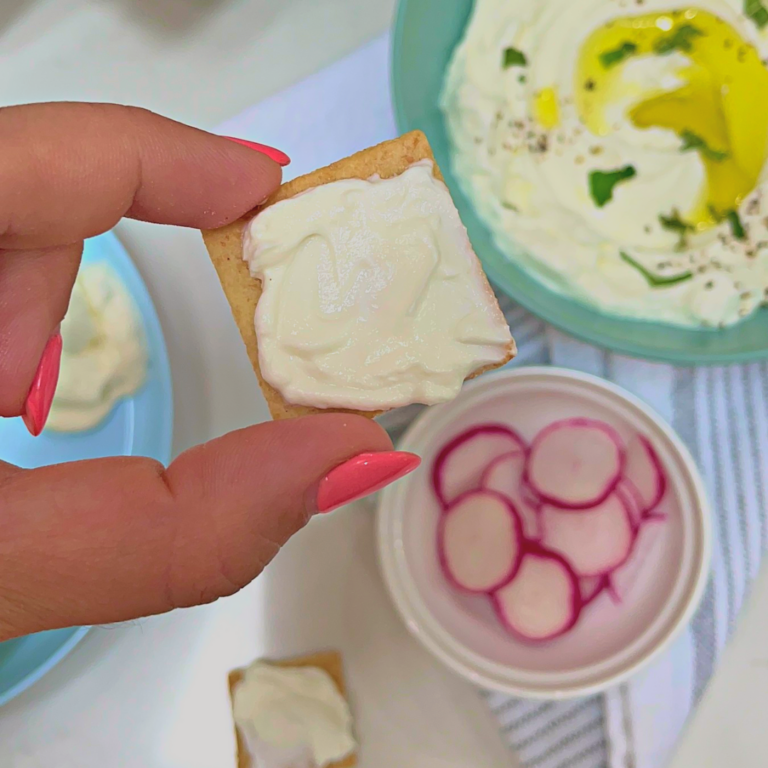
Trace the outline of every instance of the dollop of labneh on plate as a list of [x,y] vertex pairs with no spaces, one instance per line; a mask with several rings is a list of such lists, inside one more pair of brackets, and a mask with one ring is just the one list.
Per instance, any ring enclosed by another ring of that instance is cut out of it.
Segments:
[[146,380],[148,360],[144,334],[132,299],[115,273],[103,262],[82,267],[76,280],[67,313],[61,325],[63,347],[59,379],[48,421],[47,428],[55,431],[72,432],[90,429],[98,425],[110,412],[117,401],[137,391]]

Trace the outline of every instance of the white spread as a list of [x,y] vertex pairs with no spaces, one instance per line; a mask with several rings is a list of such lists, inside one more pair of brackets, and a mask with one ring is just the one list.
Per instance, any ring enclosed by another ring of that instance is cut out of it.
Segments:
[[292,404],[377,410],[416,402],[431,404],[455,398],[465,378],[478,368],[504,360],[512,344],[510,332],[469,243],[468,237],[445,185],[433,176],[431,161],[421,161],[392,179],[344,180],[323,185],[273,205],[257,215],[245,231],[244,254],[252,275],[262,280],[263,292],[257,306],[255,321],[262,375]]
[[352,717],[346,701],[327,672],[317,667],[281,667],[258,661],[246,669],[243,678],[234,691],[234,717],[241,734],[247,743],[251,755],[260,759],[259,765],[269,764],[270,768],[285,764],[295,765],[299,763],[321,767],[339,760],[353,752],[357,746],[352,734]]
[[[768,31],[746,15],[743,0],[699,0],[690,5],[671,0],[476,0],[471,20],[448,68],[441,101],[454,151],[453,169],[502,252],[550,287],[613,313],[683,325],[728,325],[748,315],[768,299],[768,202],[765,164],[768,116],[754,105],[768,97]],[[625,169],[630,174],[614,185],[610,200],[599,205],[591,190],[591,176]],[[666,285],[652,278],[686,278]],[[743,226],[743,236],[733,222],[737,214]],[[676,222],[691,227],[685,233],[674,227]]]
[[68,311],[61,325],[63,347],[59,380],[46,428],[59,431],[79,431],[95,427],[109,413],[117,400],[135,392],[145,380],[147,363],[142,331],[132,301],[119,280],[106,264],[95,264],[81,268],[75,283]]

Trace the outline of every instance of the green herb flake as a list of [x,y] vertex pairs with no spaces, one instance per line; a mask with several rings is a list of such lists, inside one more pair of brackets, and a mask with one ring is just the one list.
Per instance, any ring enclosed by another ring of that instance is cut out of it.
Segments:
[[615,48],[604,52],[599,55],[599,60],[602,66],[606,69],[616,65],[637,52],[637,44],[628,41],[625,41]]
[[761,1],[762,0],[744,0],[744,12],[746,16],[752,20],[759,29],[763,29],[768,23],[768,11]]
[[716,150],[710,147],[703,138],[693,132],[685,129],[680,135],[683,143],[679,151],[684,152],[694,150],[699,151],[703,157],[718,162],[725,160],[729,156],[727,152]]
[[687,271],[669,276],[662,276],[656,275],[649,271],[641,264],[624,252],[620,250],[620,256],[623,261],[638,271],[646,280],[651,288],[657,288],[668,287],[692,279],[693,275],[692,271]]
[[689,223],[682,220],[677,210],[673,210],[670,216],[659,215],[659,220],[663,229],[683,234],[694,230],[694,226]]
[[703,36],[704,33],[696,27],[690,24],[684,24],[679,27],[671,34],[661,38],[655,43],[654,48],[655,53],[659,55],[667,55],[675,51],[681,51],[685,53],[691,53],[693,45],[693,40],[697,37]]
[[589,175],[589,188],[591,196],[597,207],[602,207],[613,198],[613,189],[619,183],[633,178],[637,173],[633,165],[628,165],[612,171],[592,171]]
[[729,223],[734,239],[743,240],[747,237],[738,213],[736,210],[729,210],[725,216],[725,218]]
[[675,208],[669,216],[659,215],[659,221],[663,229],[677,233],[679,237],[678,242],[676,246],[676,250],[681,251],[687,247],[687,234],[695,230],[695,227],[681,218],[678,211]]
[[714,218],[717,223],[727,221],[730,226],[732,234],[735,239],[742,240],[746,239],[746,233],[737,210],[731,210],[724,212],[719,211],[709,205],[710,215]]
[[503,59],[503,68],[509,68],[515,66],[527,66],[527,59],[523,52],[513,47],[508,47],[504,50]]

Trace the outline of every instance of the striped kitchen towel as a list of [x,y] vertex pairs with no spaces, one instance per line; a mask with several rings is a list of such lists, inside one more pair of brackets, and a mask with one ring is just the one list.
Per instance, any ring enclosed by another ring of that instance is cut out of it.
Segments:
[[[493,694],[483,694],[511,745],[528,768],[661,768],[667,763],[686,720],[709,679],[760,562],[768,534],[768,363],[713,369],[682,369],[632,360],[605,353],[560,335],[505,298],[500,300],[521,351],[511,365],[552,363],[595,373],[619,383],[649,403],[669,421],[688,444],[707,481],[716,516],[713,578],[689,630],[650,668],[608,695],[568,703],[535,703]],[[388,38],[384,36],[317,74],[255,106],[219,127],[220,132],[282,146],[294,159],[285,177],[303,173],[396,135],[389,90]],[[396,438],[421,409],[415,406],[387,414],[385,425]]]

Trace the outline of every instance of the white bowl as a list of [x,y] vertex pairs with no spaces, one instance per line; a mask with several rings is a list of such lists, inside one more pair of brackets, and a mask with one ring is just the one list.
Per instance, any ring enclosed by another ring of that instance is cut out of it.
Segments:
[[[711,552],[709,509],[703,484],[690,453],[669,426],[645,404],[619,387],[595,377],[568,370],[548,367],[516,369],[482,377],[468,385],[454,402],[426,410],[409,428],[397,447],[423,457],[421,469],[380,493],[378,509],[378,553],[385,582],[398,610],[410,631],[442,662],[477,685],[519,696],[547,699],[563,699],[598,692],[630,676],[666,647],[691,618],[706,585]],[[622,605],[616,605],[606,593],[585,611],[574,629],[561,638],[542,645],[530,645],[516,640],[503,630],[486,598],[460,594],[447,584],[438,564],[435,535],[440,510],[431,490],[430,473],[435,455],[448,439],[472,425],[491,421],[505,423],[529,439],[550,421],[576,416],[594,417],[612,424],[625,438],[638,431],[650,438],[667,472],[668,488],[662,504],[667,519]]]

